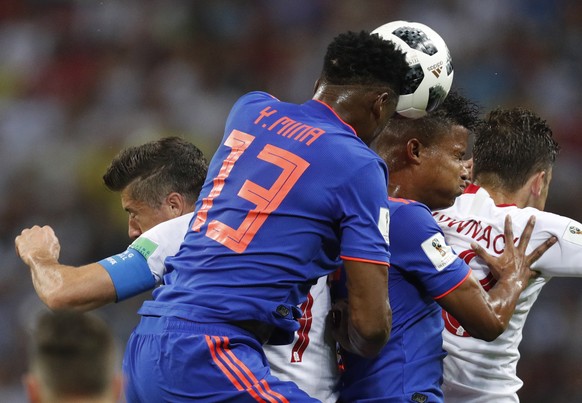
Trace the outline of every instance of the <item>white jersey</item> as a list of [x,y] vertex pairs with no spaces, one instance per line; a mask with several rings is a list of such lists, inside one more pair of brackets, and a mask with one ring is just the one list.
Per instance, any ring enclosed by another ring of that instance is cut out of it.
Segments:
[[[326,328],[326,316],[331,307],[331,302],[326,277],[322,277],[310,290],[307,301],[300,306],[304,316],[300,319],[300,328],[296,334],[292,344],[279,346],[264,345],[264,350],[270,365],[272,374],[283,380],[294,381],[303,391],[325,403],[337,401],[339,376],[336,363],[335,344]],[[129,248],[149,249],[146,259],[151,272],[159,285],[166,271],[165,258],[176,254],[184,238],[193,215],[192,213],[162,223],[143,233]]]
[[145,244],[156,245],[152,248],[148,248],[152,251],[147,254],[146,258],[149,269],[156,281],[156,285],[160,285],[166,272],[165,259],[169,256],[175,255],[178,251],[186,233],[194,213],[189,213],[161,223],[153,227],[139,236],[130,246],[130,248],[135,248]]
[[475,241],[493,255],[502,254],[504,247],[504,222],[506,215],[511,215],[514,235],[519,236],[532,215],[536,215],[536,223],[527,250],[528,254],[552,235],[558,238],[557,244],[551,247],[532,267],[542,275],[531,282],[521,295],[517,303],[515,311],[505,332],[492,342],[488,342],[470,337],[452,317],[444,312],[445,326],[443,333],[443,345],[448,354],[444,361],[444,378],[443,389],[446,402],[476,402],[491,403],[518,402],[517,392],[523,384],[516,374],[517,363],[520,356],[518,349],[525,321],[542,288],[552,276],[571,277],[582,277],[582,224],[565,217],[531,208],[519,208],[513,205],[496,206],[493,200],[485,189],[472,185],[455,201],[453,207],[433,213],[449,244],[471,267],[475,276],[487,291],[495,282],[488,268],[471,250],[470,243]]

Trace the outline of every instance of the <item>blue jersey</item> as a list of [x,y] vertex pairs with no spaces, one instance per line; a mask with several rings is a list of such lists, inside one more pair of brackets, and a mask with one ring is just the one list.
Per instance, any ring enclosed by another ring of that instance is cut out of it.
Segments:
[[373,401],[399,401],[438,402],[444,400],[440,387],[442,381],[442,361],[445,355],[442,345],[443,324],[440,305],[434,301],[452,291],[470,275],[470,269],[452,250],[445,242],[442,231],[425,205],[409,200],[391,198],[389,202],[390,214],[390,233],[395,234],[391,239],[391,263],[388,286],[392,315],[392,329],[390,339],[377,358],[370,360],[346,352],[344,359],[345,371],[342,377],[341,400],[347,402],[369,399]]
[[268,94],[260,92],[252,92],[240,98],[234,106],[227,120],[224,137],[210,164],[207,179],[202,189],[189,230],[177,255],[166,260],[169,273],[164,278],[165,285],[154,291],[154,300],[146,302],[140,310],[141,315],[171,316],[204,323],[215,323],[245,320],[256,320],[268,323],[290,335],[298,328],[297,318],[301,315],[297,306],[303,302],[309,289],[319,278],[332,272],[341,264],[341,259],[357,259],[382,264],[389,264],[387,221],[387,169],[383,161],[360,140],[350,126],[344,122],[325,104],[313,99],[300,105],[281,102]]

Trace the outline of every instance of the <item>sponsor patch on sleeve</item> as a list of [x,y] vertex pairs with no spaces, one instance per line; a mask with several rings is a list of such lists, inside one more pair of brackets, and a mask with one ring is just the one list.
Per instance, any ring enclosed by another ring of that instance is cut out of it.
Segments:
[[154,253],[158,246],[159,245],[147,238],[143,237],[139,237],[129,246],[134,249],[142,255],[143,255],[146,260]]
[[421,246],[426,255],[439,272],[451,264],[456,258],[456,256],[451,247],[447,245],[442,234],[437,233],[424,241]]
[[389,230],[390,218],[389,209],[387,208],[381,207],[380,210],[378,221],[378,227],[385,240],[387,244],[390,244],[389,239]]
[[572,220],[568,224],[566,228],[562,237],[565,240],[573,243],[578,245],[582,245],[582,224]]

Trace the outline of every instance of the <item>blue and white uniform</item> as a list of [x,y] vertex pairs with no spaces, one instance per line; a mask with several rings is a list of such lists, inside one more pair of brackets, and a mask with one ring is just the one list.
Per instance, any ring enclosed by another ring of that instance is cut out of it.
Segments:
[[390,214],[390,234],[398,234],[390,238],[391,264],[388,283],[389,299],[392,310],[392,329],[389,341],[377,357],[369,359],[345,352],[343,356],[345,371],[342,375],[341,402],[443,402],[441,387],[443,374],[442,363],[445,352],[442,347],[442,336],[443,323],[440,305],[435,301],[451,292],[470,275],[470,268],[455,255],[444,239],[443,233],[425,205],[411,200],[391,198],[389,202]]
[[141,293],[152,289],[163,282],[163,277],[166,273],[165,259],[177,253],[187,230],[189,223],[193,216],[192,212],[161,223],[140,235],[124,252],[102,260],[98,263],[102,265],[109,274],[111,278],[116,291],[116,301],[119,302]]
[[[336,361],[335,343],[326,327],[326,316],[331,306],[328,286],[326,277],[321,277],[316,284],[312,286],[306,300],[300,307],[303,316],[299,319],[300,326],[292,343],[287,345],[263,345],[273,375],[282,380],[292,381],[311,396],[325,403],[336,403],[338,396],[338,385],[339,377]],[[166,272],[165,259],[178,251],[194,213],[190,213],[162,223],[145,232],[128,247],[127,251],[98,262],[104,266],[111,276],[117,293],[117,300],[121,301],[134,295],[153,289],[155,285],[160,285],[163,276]]]
[[298,105],[281,102],[266,93],[254,92],[244,96],[235,104],[227,121],[224,138],[212,161],[188,232],[178,253],[165,261],[169,272],[164,277],[164,286],[154,290],[154,301],[146,301],[140,310],[142,320],[130,338],[124,361],[124,369],[128,378],[127,397],[129,401],[166,401],[195,399],[202,401],[314,401],[292,383],[279,380],[271,375],[260,341],[243,323],[264,324],[273,328],[272,343],[290,343],[298,326],[299,304],[303,303],[310,288],[319,278],[334,272],[344,259],[364,260],[385,265],[389,263],[387,218],[387,167],[326,104],[313,100]]

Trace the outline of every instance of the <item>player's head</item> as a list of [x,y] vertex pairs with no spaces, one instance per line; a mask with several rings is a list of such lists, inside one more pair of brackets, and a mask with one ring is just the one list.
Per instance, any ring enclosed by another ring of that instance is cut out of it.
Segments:
[[334,38],[327,49],[321,74],[316,85],[316,98],[330,104],[346,122],[352,125],[362,140],[369,144],[386,122],[394,113],[408,67],[405,56],[392,42],[383,39],[378,35],[363,31],[343,33]]
[[123,150],[114,158],[103,177],[106,186],[111,190],[121,192],[122,207],[129,213],[128,232],[130,237],[135,238],[145,231],[162,222],[192,211],[206,176],[208,164],[202,152],[196,146],[178,137],[167,137],[137,146],[129,147]]
[[415,119],[397,118],[390,120],[386,128],[373,144],[374,148],[387,164],[390,171],[390,195],[412,199],[423,203],[433,210],[450,206],[465,187],[469,175],[465,158],[470,131],[479,124],[478,107],[473,102],[453,91],[438,109],[421,118]]
[[40,316],[32,335],[29,354],[29,372],[23,377],[29,400],[34,403],[63,402],[118,402],[122,388],[122,381],[117,366],[117,355],[114,337],[106,324],[96,316],[69,310],[59,310],[52,312],[47,312]]
[[553,167],[560,147],[553,138],[552,131],[545,121],[533,112],[523,108],[516,108],[506,109],[498,108],[489,113],[482,128],[477,131],[473,151],[473,180],[477,184],[502,191],[506,193],[514,193],[524,189],[529,192],[528,199],[524,205],[544,209]]

